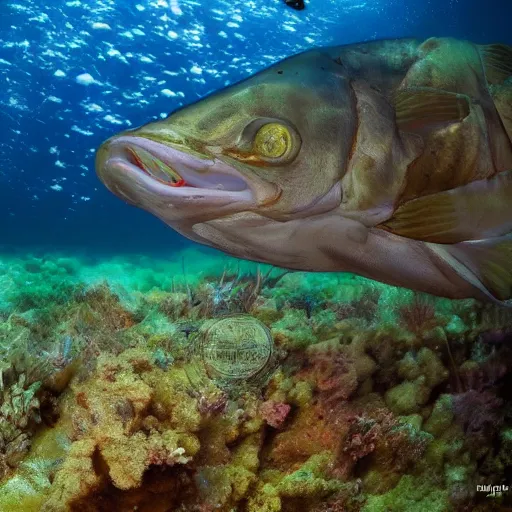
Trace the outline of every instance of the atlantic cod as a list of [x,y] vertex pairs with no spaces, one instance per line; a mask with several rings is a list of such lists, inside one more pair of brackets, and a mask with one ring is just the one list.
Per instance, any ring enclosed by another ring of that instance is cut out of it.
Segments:
[[446,297],[488,299],[508,305],[512,295],[512,47],[500,44],[480,45],[449,38],[432,38],[422,41],[413,39],[389,40],[314,49],[286,59],[242,81],[172,113],[169,117],[117,135],[104,142],[97,154],[97,173],[105,185],[122,200],[151,212],[184,236],[241,258],[304,271],[341,271],[355,273],[378,281]]

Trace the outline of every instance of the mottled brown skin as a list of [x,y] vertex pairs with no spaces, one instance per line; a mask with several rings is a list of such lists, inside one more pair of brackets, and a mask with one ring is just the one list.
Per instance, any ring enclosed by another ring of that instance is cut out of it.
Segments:
[[[372,90],[367,94],[358,95],[359,105],[370,98],[375,102],[380,100],[391,109],[397,91],[413,88],[430,88],[468,95],[475,102],[468,117],[461,122],[419,127],[415,130],[418,149],[406,171],[401,191],[395,198],[396,207],[414,198],[450,189],[512,169],[512,146],[496,108],[490,91],[486,86],[486,79],[480,53],[476,45],[452,39],[437,39],[433,38],[422,43],[415,40],[385,41],[345,47],[340,50],[333,49],[331,54],[344,64],[355,85],[360,82],[367,83]],[[375,118],[364,120],[370,129],[370,144],[384,143],[383,152],[389,153],[388,141],[382,140],[383,136],[375,137]],[[387,112],[383,116],[381,109],[379,117],[386,123],[393,116]],[[508,115],[512,115],[512,102],[504,100]],[[367,170],[363,170],[360,180],[369,179]],[[512,97],[512,86],[506,86],[508,98]],[[407,141],[411,137],[402,132],[401,139]],[[360,147],[364,154],[364,148],[356,144],[355,155]],[[369,196],[376,187],[371,192],[365,187]]]
[[[97,169],[101,180],[118,196],[151,212],[189,238],[221,249],[236,256],[301,270],[353,272],[388,283],[455,298],[473,297],[504,301],[512,297],[512,268],[508,262],[512,249],[512,140],[512,49],[501,45],[480,46],[464,41],[434,38],[422,41],[412,39],[381,41],[313,50],[285,60],[251,77],[172,114],[168,118],[122,134],[107,141],[98,152]],[[185,179],[186,187],[176,188],[163,183],[128,159],[128,147],[142,148],[175,170]],[[263,155],[255,141],[259,129],[270,122],[285,128],[291,138],[284,156]]]

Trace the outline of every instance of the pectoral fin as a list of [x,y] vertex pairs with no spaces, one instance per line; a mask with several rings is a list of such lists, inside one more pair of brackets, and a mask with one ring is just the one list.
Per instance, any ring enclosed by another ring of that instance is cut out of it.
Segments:
[[512,47],[502,44],[494,44],[490,45],[481,45],[480,49],[487,79],[490,84],[500,84],[512,76]]
[[501,301],[503,305],[512,306],[512,233],[505,236],[482,240],[470,241],[452,245],[427,244],[433,251],[447,263],[460,275],[495,301]]
[[401,236],[433,243],[450,244],[471,240],[478,240],[503,235],[512,231],[512,171],[505,171],[489,179],[479,180],[451,190],[429,195],[409,201],[398,207],[391,219],[378,226]]
[[404,131],[413,131],[426,125],[431,123],[454,122],[459,122],[469,115],[470,111],[470,101],[468,96],[440,90],[424,88],[411,88],[398,91],[394,99],[396,115],[396,121],[399,128]]

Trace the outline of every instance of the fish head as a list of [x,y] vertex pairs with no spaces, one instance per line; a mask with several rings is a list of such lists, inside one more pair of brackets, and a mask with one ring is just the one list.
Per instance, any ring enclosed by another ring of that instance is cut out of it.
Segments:
[[113,193],[129,203],[147,210],[189,238],[222,248],[222,242],[203,241],[193,226],[246,212],[252,212],[275,221],[283,221],[338,206],[340,201],[340,181],[345,171],[356,130],[357,118],[355,100],[349,81],[343,75],[343,68],[324,51],[309,51],[284,60],[247,79],[176,111],[168,117],[122,133],[107,140],[98,150],[96,164],[98,176]]

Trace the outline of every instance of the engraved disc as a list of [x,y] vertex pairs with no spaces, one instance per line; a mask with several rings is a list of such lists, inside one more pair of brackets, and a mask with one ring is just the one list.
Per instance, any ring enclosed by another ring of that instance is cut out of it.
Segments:
[[273,353],[273,339],[267,327],[258,320],[248,315],[240,315],[219,319],[208,325],[203,331],[199,348],[202,361],[209,377],[229,380],[238,379],[250,379],[260,374],[266,370]]

